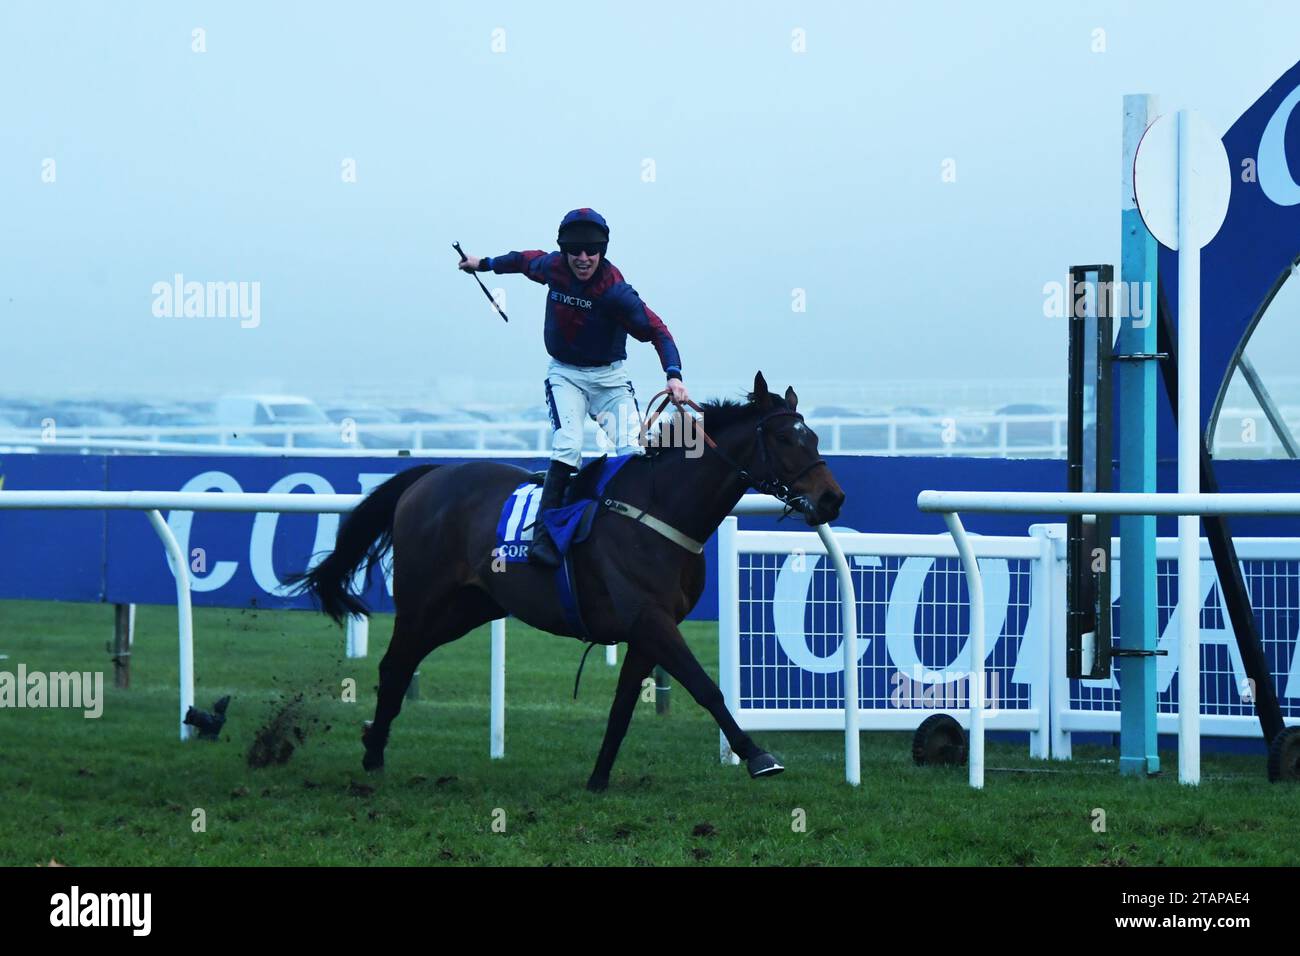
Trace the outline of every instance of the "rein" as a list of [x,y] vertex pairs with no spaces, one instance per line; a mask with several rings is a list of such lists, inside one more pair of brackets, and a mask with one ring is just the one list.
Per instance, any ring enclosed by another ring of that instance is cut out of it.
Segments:
[[[697,426],[707,445],[725,461],[744,481],[746,487],[777,498],[788,507],[782,518],[795,511],[803,512],[803,507],[792,502],[790,485],[814,468],[827,462],[819,457],[785,482],[777,478],[769,458],[765,437],[764,426],[771,419],[790,415],[803,422],[803,415],[788,408],[778,408],[761,417],[755,426],[757,455],[771,477],[756,478],[749,469],[740,464],[718,446],[705,430],[701,419]],[[692,400],[684,402],[674,402],[669,391],[665,389],[652,397],[648,407],[653,406],[655,399],[664,396],[658,407],[649,412],[638,433],[638,444],[644,447],[652,424],[664,411],[671,402],[678,407],[689,406],[704,416],[704,409]]]

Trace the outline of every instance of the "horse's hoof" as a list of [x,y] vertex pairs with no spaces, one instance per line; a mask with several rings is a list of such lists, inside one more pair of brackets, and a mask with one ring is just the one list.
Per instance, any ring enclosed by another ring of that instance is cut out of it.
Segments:
[[771,776],[781,773],[785,768],[770,754],[763,751],[747,760],[747,768],[750,776],[754,779]]
[[382,754],[376,755],[367,752],[363,757],[363,769],[370,773],[382,772],[384,768],[384,759]]
[[608,778],[602,779],[592,776],[587,783],[586,788],[589,792],[598,793],[606,792],[609,783]]

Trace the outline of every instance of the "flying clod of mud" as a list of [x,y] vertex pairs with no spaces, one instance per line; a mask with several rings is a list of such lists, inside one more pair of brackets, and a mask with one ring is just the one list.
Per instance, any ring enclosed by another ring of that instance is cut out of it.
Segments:
[[247,756],[247,765],[255,769],[287,763],[297,747],[305,743],[307,733],[304,725],[310,721],[302,719],[304,695],[300,693],[279,705],[268,720],[256,733],[254,741]]

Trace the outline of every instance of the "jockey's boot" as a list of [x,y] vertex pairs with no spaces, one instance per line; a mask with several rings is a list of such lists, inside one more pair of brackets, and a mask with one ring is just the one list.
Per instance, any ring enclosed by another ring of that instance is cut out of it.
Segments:
[[534,527],[532,544],[528,561],[550,567],[558,567],[561,559],[543,519],[544,512],[561,506],[569,480],[575,469],[564,462],[551,460],[542,492]]

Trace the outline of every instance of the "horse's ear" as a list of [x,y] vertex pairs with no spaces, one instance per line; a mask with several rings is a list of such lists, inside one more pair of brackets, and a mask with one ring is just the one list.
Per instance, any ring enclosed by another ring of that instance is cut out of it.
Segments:
[[760,370],[756,375],[754,382],[753,396],[760,408],[765,409],[769,408],[773,402],[766,382]]
[[789,386],[784,396],[790,410],[793,411],[797,409],[798,398],[791,385]]

